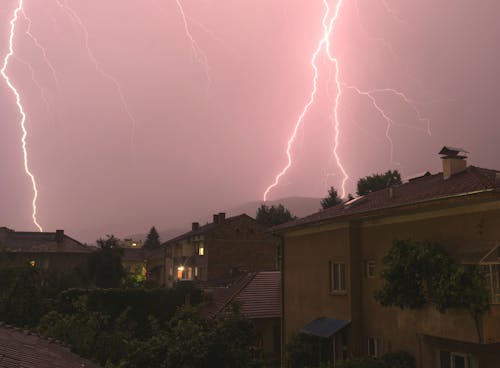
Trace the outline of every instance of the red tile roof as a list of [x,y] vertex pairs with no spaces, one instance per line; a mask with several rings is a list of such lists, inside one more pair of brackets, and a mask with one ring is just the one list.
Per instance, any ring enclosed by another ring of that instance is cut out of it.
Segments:
[[470,166],[465,171],[455,174],[445,181],[442,173],[427,175],[413,179],[401,185],[370,193],[366,195],[293,221],[275,227],[272,229],[278,231],[294,227],[351,215],[368,213],[371,211],[446,198],[452,196],[468,194],[475,192],[498,190],[498,175],[499,171]]
[[0,326],[0,367],[5,368],[99,368],[99,366],[74,354],[66,347],[33,334],[16,328]]
[[228,288],[217,288],[211,291],[213,298],[212,302],[205,306],[204,313],[207,316],[212,318],[225,312],[233,302],[239,302],[242,314],[250,319],[269,318],[280,318],[281,314],[281,275],[279,271],[270,271],[268,272],[260,272],[247,274]]

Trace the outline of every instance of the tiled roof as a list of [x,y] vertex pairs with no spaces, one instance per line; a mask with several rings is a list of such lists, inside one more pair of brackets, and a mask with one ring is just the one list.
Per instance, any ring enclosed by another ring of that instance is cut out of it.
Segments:
[[5,227],[0,227],[0,248],[10,252],[47,252],[70,253],[91,253],[95,248],[87,246],[64,234],[62,234],[62,239],[58,242],[56,239],[56,232],[21,232],[12,230]]
[[213,301],[205,307],[204,314],[210,317],[214,317],[224,312],[234,302],[239,302],[242,314],[251,319],[268,318],[279,318],[281,314],[281,276],[279,271],[250,273],[244,276],[237,282],[228,288],[218,288],[213,290]]
[[99,368],[99,366],[72,353],[68,348],[61,345],[39,337],[27,331],[5,326],[0,326],[0,368]]
[[201,226],[195,230],[189,231],[174,238],[166,241],[166,242],[162,244],[166,244],[182,240],[188,238],[192,236],[205,234],[209,232],[222,225],[224,225],[242,217],[247,217],[255,221],[255,220],[246,214],[242,214],[240,215],[226,218],[222,221],[218,223],[208,223],[205,225]]
[[336,218],[340,219],[345,216],[368,213],[376,210],[407,205],[475,192],[498,189],[498,180],[497,175],[499,171],[470,166],[465,171],[455,174],[445,181],[442,173],[427,175],[413,179],[401,185],[373,192],[345,203],[323,210],[313,214],[272,228],[277,231]]

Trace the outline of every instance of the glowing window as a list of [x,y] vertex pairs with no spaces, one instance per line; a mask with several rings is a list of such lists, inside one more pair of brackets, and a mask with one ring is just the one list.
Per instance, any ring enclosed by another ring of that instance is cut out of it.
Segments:
[[30,262],[29,260],[29,263],[31,267],[35,267],[36,265],[36,261],[35,260],[31,260]]
[[198,255],[203,256],[204,254],[204,246],[202,242],[198,247]]

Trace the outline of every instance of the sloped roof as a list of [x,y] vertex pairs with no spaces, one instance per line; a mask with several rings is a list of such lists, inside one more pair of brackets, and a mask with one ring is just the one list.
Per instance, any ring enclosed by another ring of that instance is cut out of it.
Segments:
[[243,315],[250,319],[269,318],[280,318],[281,314],[281,275],[279,271],[270,271],[264,272],[250,273],[243,276],[239,281],[227,288],[218,288],[213,290],[213,301],[205,307],[204,312],[205,315],[212,318],[222,313],[234,302],[238,302]]
[[300,332],[310,335],[325,338],[329,338],[349,325],[352,321],[344,320],[340,320],[333,318],[321,317],[310,322],[302,328]]
[[206,225],[201,226],[195,230],[192,230],[178,236],[167,241],[162,244],[163,245],[170,243],[175,242],[188,238],[192,236],[205,234],[221,226],[231,222],[238,219],[246,217],[251,220],[256,221],[246,214],[242,214],[232,217],[226,218],[222,221],[218,223],[213,223],[215,222],[204,224]]
[[37,252],[44,253],[48,252],[67,253],[89,253],[95,250],[91,247],[87,246],[76,240],[62,233],[62,239],[58,242],[56,239],[56,232],[21,232],[2,227],[0,230],[0,248],[9,252]]
[[3,325],[0,328],[0,368],[99,368],[99,366],[72,353],[69,348],[63,346],[50,340],[41,338],[29,332]]
[[455,174],[445,181],[442,173],[427,175],[413,179],[401,185],[370,193],[366,195],[296,220],[274,227],[273,230],[279,231],[299,226],[332,219],[341,218],[345,216],[368,213],[377,210],[435,200],[457,195],[497,189],[497,170],[486,169],[473,166],[468,166],[465,171]]

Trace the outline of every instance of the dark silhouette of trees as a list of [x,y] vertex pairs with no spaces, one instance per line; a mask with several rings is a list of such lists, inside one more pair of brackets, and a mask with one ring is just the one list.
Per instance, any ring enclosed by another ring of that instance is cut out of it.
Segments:
[[387,188],[396,185],[400,185],[402,182],[400,173],[396,170],[389,170],[383,174],[373,174],[359,179],[357,183],[357,194],[361,196],[369,193]]
[[148,250],[157,249],[161,247],[161,245],[159,235],[155,227],[153,226],[150,230],[145,241],[143,245],[144,249],[150,249]]
[[100,239],[96,242],[100,249],[92,254],[89,260],[89,274],[91,279],[97,287],[106,288],[115,288],[120,286],[122,280],[125,275],[121,260],[122,256],[122,250],[118,245],[118,239],[112,235],[107,235],[106,239]]
[[336,189],[332,186],[328,191],[328,196],[326,197],[321,200],[321,205],[323,209],[329,208],[337,205],[341,203],[342,203],[342,199],[340,198]]
[[285,208],[282,204],[269,206],[262,204],[257,211],[256,218],[257,222],[269,227],[275,226],[296,219],[296,217],[291,214],[289,210]]

